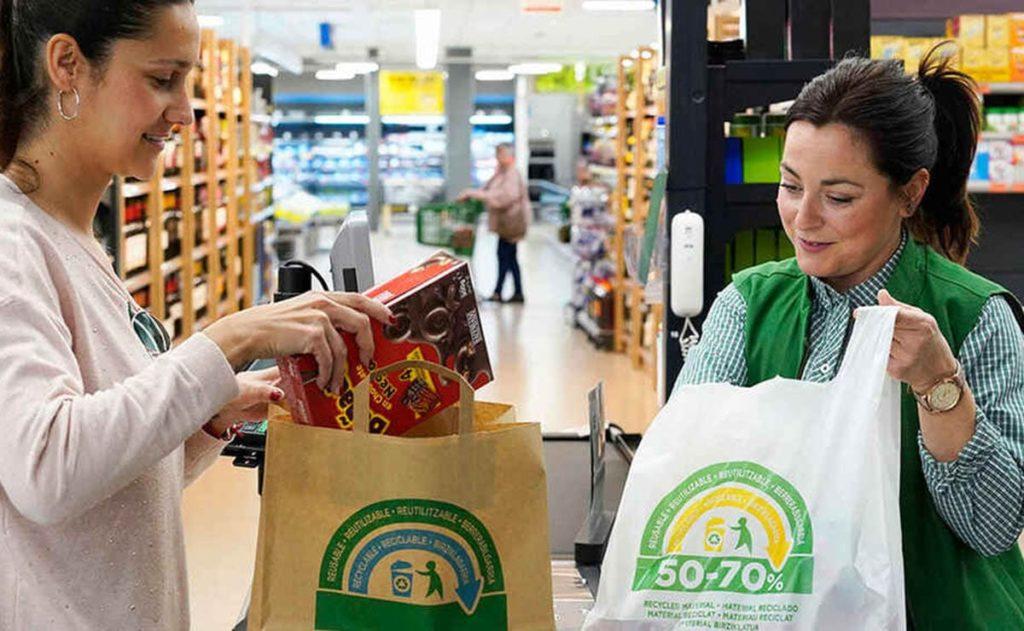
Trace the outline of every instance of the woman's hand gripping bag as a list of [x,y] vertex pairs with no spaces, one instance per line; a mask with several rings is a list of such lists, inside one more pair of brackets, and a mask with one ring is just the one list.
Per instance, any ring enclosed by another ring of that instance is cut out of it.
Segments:
[[620,629],[904,629],[905,613],[899,506],[900,440],[899,384],[885,373],[896,316],[895,307],[860,309],[846,355],[835,381],[823,384],[777,378],[750,388],[713,384],[681,387],[654,420],[632,465],[604,561],[597,600],[584,628],[595,630]]

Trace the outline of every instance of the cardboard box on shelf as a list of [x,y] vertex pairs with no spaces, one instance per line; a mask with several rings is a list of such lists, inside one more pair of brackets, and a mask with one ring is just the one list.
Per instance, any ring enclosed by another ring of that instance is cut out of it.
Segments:
[[1010,50],[1010,82],[1024,82],[1024,45]]
[[[367,290],[366,296],[380,300],[395,314],[396,322],[386,326],[371,322],[375,351],[371,367],[362,366],[353,334],[343,334],[348,353],[348,369],[341,392],[336,395],[320,389],[316,382],[317,364],[312,355],[297,355],[278,360],[292,417],[297,423],[343,429],[351,429],[353,390],[374,368],[409,359],[419,359],[443,365],[461,374],[476,390],[494,379],[484,338],[468,263],[441,252],[390,281]],[[377,377],[371,385],[371,432],[400,435],[459,400],[459,385],[422,370],[410,369]]]
[[1010,16],[1005,14],[1000,15],[986,15],[986,47],[990,49],[1008,49],[1010,46]]
[[920,62],[933,46],[942,41],[934,38],[914,37],[910,37],[905,40],[904,54],[903,59],[906,73],[913,75],[917,73],[919,68]]
[[903,59],[904,55],[905,38],[894,36],[871,36],[870,40],[871,56],[872,59]]
[[1013,13],[1008,15],[1009,23],[1008,29],[1009,31],[1009,44],[1011,48],[1024,47],[1024,13]]
[[987,51],[987,81],[991,83],[998,83],[1009,82],[1011,77],[1011,61],[1010,50],[1007,48],[994,49],[990,48]]
[[976,81],[980,83],[987,83],[990,81],[989,62],[987,51],[983,49],[961,46],[962,52],[962,70],[969,75]]
[[970,49],[985,49],[987,45],[986,42],[986,21],[984,15],[976,14],[967,14],[958,16],[957,21],[958,26],[957,35],[965,50]]

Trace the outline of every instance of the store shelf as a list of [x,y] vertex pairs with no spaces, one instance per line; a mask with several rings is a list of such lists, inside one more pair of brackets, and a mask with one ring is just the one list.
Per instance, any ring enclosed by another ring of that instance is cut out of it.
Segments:
[[618,119],[617,115],[611,115],[605,116],[595,117],[591,119],[591,124],[593,127],[612,126],[617,125]]
[[1018,132],[1008,132],[986,131],[982,131],[980,135],[980,140],[1000,140],[1009,141],[1014,144],[1020,144],[1024,145],[1024,133]]
[[1024,183],[1005,184],[986,182],[978,182],[974,181],[968,183],[967,189],[969,193],[982,194],[1024,194]]
[[253,123],[262,124],[271,124],[271,116],[268,114],[252,114],[250,119]]
[[129,276],[124,282],[129,293],[133,293],[141,289],[149,286],[151,278],[150,272],[147,270]]
[[590,164],[589,168],[592,174],[599,177],[611,178],[613,179],[617,178],[617,171],[616,167],[596,164]]
[[723,72],[725,108],[726,112],[737,112],[747,108],[792,100],[807,82],[831,68],[832,62],[827,60],[744,60],[726,62],[724,66],[709,66],[709,81],[714,80],[714,75],[718,72]]
[[983,94],[1024,94],[1024,82],[1006,82],[1004,83],[985,83],[979,84],[979,91]]
[[172,274],[181,270],[181,257],[176,257],[167,261],[162,264],[161,269],[164,275]]
[[193,249],[193,260],[200,260],[207,257],[208,253],[208,247],[204,244],[197,246]]
[[262,210],[254,214],[250,218],[250,222],[256,224],[271,219],[274,215],[276,211],[276,204],[271,204]]

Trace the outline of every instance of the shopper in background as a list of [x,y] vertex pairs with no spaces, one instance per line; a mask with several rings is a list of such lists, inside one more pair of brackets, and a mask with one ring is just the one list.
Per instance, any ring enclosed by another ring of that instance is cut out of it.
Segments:
[[237,421],[264,416],[268,401],[281,398],[274,371],[236,376],[235,371],[253,359],[306,352],[317,355],[320,383],[337,389],[345,369],[345,346],[335,327],[356,333],[364,361],[373,353],[368,319],[389,320],[387,308],[356,295],[318,293],[224,317],[172,350],[159,322],[136,306],[91,231],[97,206],[114,173],[149,180],[174,129],[194,122],[185,78],[197,64],[200,34],[194,9],[189,0],[0,0],[0,323],[0,590],[0,629],[189,629],[189,608],[180,504],[183,488],[215,460]]
[[502,294],[507,274],[512,273],[515,292],[507,303],[524,303],[520,266],[517,257],[518,242],[525,238],[532,212],[530,204],[528,188],[523,178],[516,168],[514,150],[511,145],[503,143],[496,147],[497,171],[482,189],[472,189],[465,191],[459,196],[459,200],[474,199],[482,201],[486,206],[490,230],[498,235],[498,276],[495,291],[488,301],[503,302]]
[[1018,543],[1024,519],[1024,312],[1008,291],[962,267],[980,226],[965,189],[979,133],[978,102],[971,79],[953,69],[933,50],[921,64],[916,77],[906,76],[899,62],[847,59],[806,86],[790,109],[777,202],[786,233],[796,246],[797,258],[745,270],[716,298],[704,325],[703,338],[690,354],[677,383],[725,382],[750,386],[777,376],[823,382],[835,378],[855,308],[877,304],[900,308],[887,371],[904,384],[902,410],[902,461],[900,502],[908,611],[911,627],[921,629],[1024,629],[1024,563]]

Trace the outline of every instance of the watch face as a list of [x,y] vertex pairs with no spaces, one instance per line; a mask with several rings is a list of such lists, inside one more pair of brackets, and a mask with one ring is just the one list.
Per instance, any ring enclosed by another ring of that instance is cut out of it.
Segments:
[[961,394],[961,390],[955,383],[945,382],[936,386],[928,397],[929,405],[937,411],[947,411],[955,407],[959,400]]

